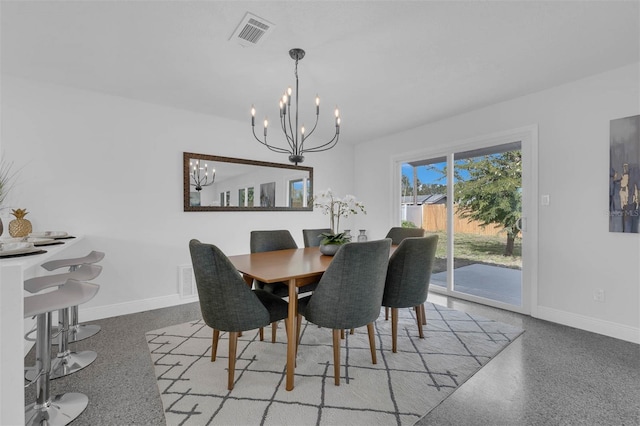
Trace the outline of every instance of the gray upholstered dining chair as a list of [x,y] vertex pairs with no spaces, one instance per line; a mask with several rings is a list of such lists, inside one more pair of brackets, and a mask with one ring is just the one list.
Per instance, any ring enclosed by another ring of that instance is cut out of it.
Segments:
[[[348,243],[340,247],[321,279],[317,288],[310,297],[300,298],[298,306],[298,325],[302,315],[309,321],[321,327],[333,329],[334,381],[337,387],[340,383],[340,330],[360,327],[366,325],[368,330],[370,347],[373,365],[377,363],[375,348],[373,325],[380,313],[391,242],[390,238],[376,241],[357,243]],[[297,327],[299,337],[300,327]]]
[[397,352],[397,338],[398,308],[404,308],[411,307],[415,308],[417,324],[420,338],[424,338],[422,325],[425,321],[424,314],[424,303],[428,295],[428,289],[438,241],[438,235],[430,235],[425,237],[413,237],[405,238],[390,257],[387,273],[382,304],[386,308],[391,308],[392,328],[392,352]]
[[[256,230],[251,232],[250,237],[250,249],[251,253],[256,253],[268,251],[273,251],[289,249],[297,249],[298,247],[289,230]],[[255,283],[256,288],[262,289],[275,295],[281,297],[288,297],[288,286],[284,283],[265,283],[256,280]],[[316,287],[318,283],[312,283],[307,285],[303,286],[298,289],[299,294],[313,291]],[[272,342],[275,343],[276,339],[277,321],[272,324]]]
[[191,239],[189,246],[203,320],[213,330],[211,362],[215,361],[220,331],[226,331],[229,335],[229,353],[228,390],[233,389],[235,368],[237,341],[239,332],[263,327],[271,323],[287,318],[288,314],[288,303],[276,296],[266,291],[258,289],[251,290],[225,254],[215,245],[201,243],[195,239]]
[[424,237],[425,233],[424,229],[420,228],[412,228],[396,227],[392,227],[387,234],[385,238],[391,238],[393,245],[399,245],[403,239],[410,237]]
[[[392,238],[392,245],[399,245],[404,238],[415,237],[421,237],[425,236],[425,232],[423,228],[419,228],[392,227],[387,233],[386,238]],[[385,307],[385,320],[389,320],[389,309]]]
[[[298,247],[289,230],[257,230],[250,233],[250,252],[253,253],[290,249],[297,249]],[[274,294],[280,297],[288,297],[288,288],[286,284],[282,283],[274,283],[270,284],[256,281],[256,288],[262,289],[266,291]]]
[[304,242],[305,247],[318,247],[320,244],[321,239],[322,239],[320,235],[323,233],[330,233],[333,231],[329,228],[324,228],[320,229],[304,229],[302,230]]

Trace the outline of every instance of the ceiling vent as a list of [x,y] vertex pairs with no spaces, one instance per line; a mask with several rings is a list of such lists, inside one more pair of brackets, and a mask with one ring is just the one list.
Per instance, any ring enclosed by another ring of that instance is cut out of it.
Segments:
[[275,25],[257,16],[247,12],[242,20],[237,27],[230,39],[231,40],[235,40],[243,46],[255,46],[263,42],[267,35],[271,32]]

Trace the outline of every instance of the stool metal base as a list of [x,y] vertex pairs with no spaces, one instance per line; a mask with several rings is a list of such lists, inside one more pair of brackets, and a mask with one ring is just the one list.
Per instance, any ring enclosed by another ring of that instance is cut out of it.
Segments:
[[[89,324],[80,324],[75,327],[73,326],[69,326],[68,337],[68,343],[74,343],[91,337],[101,331],[101,326],[97,325]],[[56,326],[52,328],[52,334],[56,336],[60,328]],[[58,345],[59,343],[57,338],[56,340],[52,341],[52,345]]]
[[[97,353],[94,351],[82,351],[78,352],[72,352],[62,357],[51,358],[51,368],[50,379],[56,379],[76,372],[91,364],[97,357]],[[26,381],[32,381],[37,377],[38,372],[34,370],[29,370],[25,375]]]
[[80,393],[64,393],[56,396],[49,400],[47,404],[36,407],[36,402],[25,407],[25,425],[38,425],[61,426],[66,425],[78,417],[84,411],[88,404],[88,397]]
[[68,333],[68,342],[71,343],[80,341],[93,336],[98,333],[101,329],[100,325],[86,324],[79,324],[75,326],[70,326]]

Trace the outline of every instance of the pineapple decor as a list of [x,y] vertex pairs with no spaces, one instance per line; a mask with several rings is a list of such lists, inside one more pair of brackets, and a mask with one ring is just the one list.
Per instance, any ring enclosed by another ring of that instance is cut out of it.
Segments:
[[15,216],[16,219],[12,220],[9,224],[9,232],[12,237],[17,238],[24,237],[32,232],[32,225],[30,221],[24,218],[24,216],[29,213],[24,209],[13,209],[11,214]]

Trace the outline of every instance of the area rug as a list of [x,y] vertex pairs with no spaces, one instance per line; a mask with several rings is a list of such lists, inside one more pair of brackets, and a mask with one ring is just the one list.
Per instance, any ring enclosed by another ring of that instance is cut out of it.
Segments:
[[332,331],[303,321],[295,375],[295,390],[285,391],[286,349],[286,335],[283,324],[279,326],[276,344],[271,343],[270,327],[265,329],[265,341],[260,341],[258,331],[245,332],[238,342],[235,382],[233,391],[227,391],[228,342],[226,333],[221,333],[216,362],[210,362],[212,330],[200,320],[148,332],[146,336],[168,425],[412,425],[434,408],[524,331],[515,327],[426,302],[427,323],[424,340],[419,338],[413,309],[400,309],[397,353],[391,352],[391,323],[384,319],[384,309],[375,324],[377,355],[377,364],[372,364],[366,328],[356,329],[353,335],[346,333],[341,350],[341,385],[335,387],[333,379]]

